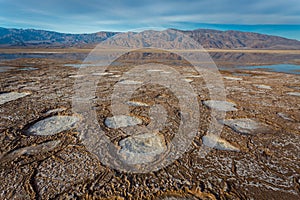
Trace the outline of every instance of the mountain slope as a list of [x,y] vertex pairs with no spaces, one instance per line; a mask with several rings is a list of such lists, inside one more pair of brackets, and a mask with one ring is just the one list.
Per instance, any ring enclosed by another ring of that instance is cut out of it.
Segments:
[[191,31],[182,31],[200,43],[206,48],[234,49],[238,48],[238,49],[242,48],[253,49],[300,49],[300,41],[294,40],[289,39],[281,37],[255,33],[248,32],[232,31],[222,31],[203,29],[199,29]]
[[[88,34],[69,34],[50,31],[29,29],[12,29],[0,28],[0,48],[34,48],[32,47],[41,48],[57,48],[80,47],[93,47],[100,42],[110,37],[114,36],[118,32],[100,32]],[[273,36],[255,33],[235,31],[221,31],[205,29],[196,29],[198,30],[186,31],[181,31],[188,35],[201,44],[205,48],[232,49],[300,49],[300,41],[288,39],[283,37]]]
[[89,34],[68,34],[49,31],[29,29],[10,29],[0,28],[0,47],[32,47],[36,46],[41,47],[70,47],[74,46],[76,47],[89,46],[92,44],[96,44],[116,34],[117,33],[111,32],[100,32]]

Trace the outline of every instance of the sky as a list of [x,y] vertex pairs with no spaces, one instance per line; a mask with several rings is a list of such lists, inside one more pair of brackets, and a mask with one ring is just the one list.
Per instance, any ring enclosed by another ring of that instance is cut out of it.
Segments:
[[11,28],[31,28],[49,30],[70,33],[89,33],[101,31],[131,31],[149,29],[161,29],[170,28],[187,29],[208,28],[222,30],[237,30],[263,33],[281,36],[300,40],[300,0],[150,0],[132,0],[130,1],[122,0],[17,0],[0,0],[0,27]]

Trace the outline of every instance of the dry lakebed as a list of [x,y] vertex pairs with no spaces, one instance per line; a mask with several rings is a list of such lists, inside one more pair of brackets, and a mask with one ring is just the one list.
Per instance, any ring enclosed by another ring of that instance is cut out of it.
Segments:
[[[300,199],[300,75],[295,73],[286,73],[260,69],[244,69],[232,68],[235,64],[216,61],[217,65],[222,67],[221,74],[226,98],[219,100],[210,99],[207,87],[201,74],[189,66],[178,64],[173,66],[182,76],[181,82],[185,81],[193,87],[197,94],[196,98],[200,113],[199,124],[187,150],[178,158],[167,165],[145,173],[137,173],[119,170],[106,164],[82,142],[82,138],[77,128],[81,124],[82,116],[74,111],[72,101],[75,94],[74,84],[83,77],[79,72],[79,67],[72,67],[73,64],[81,65],[81,60],[71,56],[66,58],[25,58],[1,60],[0,87],[0,199],[169,199],[282,199]],[[119,154],[130,164],[140,167],[161,162],[172,150],[172,140],[180,127],[181,114],[179,100],[171,91],[158,84],[145,84],[137,88],[132,94],[129,100],[123,103],[129,108],[129,114],[112,114],[111,95],[114,91],[114,85],[118,83],[120,87],[132,87],[142,82],[121,78],[131,67],[130,62],[107,67],[105,72],[94,73],[92,77],[98,80],[95,97],[86,99],[93,102],[92,109],[96,115],[96,121],[114,146],[119,150]],[[222,127],[218,133],[207,133],[212,119]],[[133,127],[151,127],[157,131],[140,134],[135,133]],[[210,115],[212,110],[221,110],[227,114],[223,119],[214,119]],[[172,72],[154,69],[144,72],[156,76],[160,74],[171,76]],[[159,115],[158,119],[152,119],[148,114],[158,112],[163,107],[165,113]],[[208,151],[204,157],[201,152],[204,148]],[[227,66],[232,70],[223,70]]]

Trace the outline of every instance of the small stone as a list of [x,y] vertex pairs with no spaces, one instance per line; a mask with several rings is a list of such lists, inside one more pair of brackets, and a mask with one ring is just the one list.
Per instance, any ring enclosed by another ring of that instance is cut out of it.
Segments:
[[232,77],[224,77],[224,79],[230,80],[234,80],[239,81],[244,80],[242,78]]
[[74,116],[53,116],[40,121],[39,121],[30,127],[27,131],[28,134],[33,135],[42,135],[40,136],[52,135],[56,134],[60,132],[68,130],[74,127],[74,126],[79,120],[80,119]]
[[110,128],[115,128],[115,129],[123,127],[134,126],[142,123],[142,120],[136,117],[129,116],[123,115],[119,115],[117,116],[109,117],[105,119],[105,125]]
[[300,96],[300,92],[291,92],[287,93],[288,95],[295,96]]
[[130,136],[120,141],[119,143],[121,147],[120,153],[124,160],[128,164],[140,164],[152,162],[155,160],[155,157],[161,154],[166,151],[166,145],[163,137],[157,134],[147,133],[143,134]]
[[226,124],[224,125],[228,126],[235,131],[242,134],[251,134],[264,133],[268,131],[269,129],[267,125],[256,121],[251,119],[245,118],[241,118],[243,119],[229,119],[221,121],[221,123]]
[[145,103],[136,101],[128,101],[127,104],[131,106],[141,106],[148,107],[149,105]]
[[24,97],[30,94],[31,93],[24,93],[12,92],[8,92],[10,93],[6,93],[0,94],[0,105],[4,104],[10,101],[16,100],[20,98]]
[[235,108],[236,104],[230,102],[224,101],[208,100],[206,101],[204,101],[203,104],[212,109],[215,109],[221,111],[226,111],[224,112],[231,111],[237,111],[237,108]]
[[260,89],[266,89],[271,90],[272,89],[271,86],[265,85],[260,85],[254,84],[254,86]]
[[203,136],[202,139],[204,145],[208,147],[220,150],[233,151],[239,151],[239,148],[236,147],[231,144],[225,140],[215,135],[211,134],[205,136]]

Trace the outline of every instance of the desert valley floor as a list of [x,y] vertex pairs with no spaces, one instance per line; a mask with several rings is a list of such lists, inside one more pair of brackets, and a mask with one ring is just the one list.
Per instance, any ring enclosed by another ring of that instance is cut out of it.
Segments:
[[[300,199],[300,83],[299,68],[291,73],[280,72],[263,69],[240,69],[235,66],[243,66],[281,64],[300,65],[300,51],[264,52],[222,52],[213,51],[209,52],[221,70],[226,96],[223,101],[211,101],[203,78],[195,69],[180,63],[173,66],[190,86],[196,89],[200,115],[198,130],[189,149],[176,161],[156,171],[145,173],[122,172],[105,165],[83,145],[76,127],[81,117],[73,111],[72,100],[75,94],[74,87],[75,81],[80,79],[79,69],[73,66],[80,65],[88,52],[83,50],[36,50],[26,51],[14,49],[1,53],[0,86],[0,199],[170,199]],[[130,116],[119,116],[120,124],[110,123],[112,118],[110,97],[115,83],[134,84],[134,81],[122,79],[123,74],[131,68],[130,63],[120,61],[121,65],[110,65],[104,73],[95,73],[94,77],[98,82],[93,108],[97,114],[97,121],[115,146],[134,156],[140,145],[144,144],[146,149],[154,148],[161,153],[151,157],[154,163],[164,158],[166,152],[170,151],[170,142],[180,125],[180,111],[178,99],[167,89],[159,85],[144,85],[136,90],[127,104],[130,110]],[[168,114],[165,124],[160,130],[156,139],[150,139],[151,144],[145,144],[142,138],[132,135],[126,135],[119,127],[132,125],[147,126],[151,121],[149,114],[150,107],[157,104],[163,106]],[[206,134],[211,120],[210,114],[212,109],[227,111],[225,119],[218,121],[223,127],[218,138]],[[147,70],[154,76],[161,74],[169,75],[165,70]],[[201,156],[200,148],[210,149],[205,157]],[[209,145],[215,141],[215,146]]]

